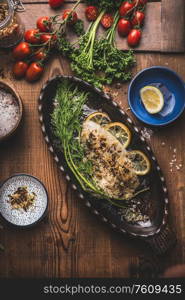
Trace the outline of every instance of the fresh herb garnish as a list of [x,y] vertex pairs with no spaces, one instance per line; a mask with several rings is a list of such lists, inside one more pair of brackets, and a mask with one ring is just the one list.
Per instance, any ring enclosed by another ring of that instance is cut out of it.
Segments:
[[77,22],[72,25],[74,26],[71,26],[71,28],[75,33],[78,37],[84,34],[85,34],[84,26],[84,22],[80,19],[79,19],[76,21]]
[[102,73],[101,81],[105,84],[111,84],[116,81],[123,82],[127,81],[131,79],[131,75],[130,68],[134,65],[135,61],[134,54],[133,56],[133,51],[122,51],[118,49],[115,44],[115,32],[117,24],[119,17],[116,13],[113,25],[108,31],[106,37],[101,39],[97,42],[95,51],[94,56],[94,61],[95,69],[101,71]]
[[103,9],[99,16],[94,23],[91,24],[88,30],[79,40],[79,48],[70,48],[70,44],[68,44],[68,52],[66,52],[62,45],[63,41],[60,46],[60,50],[67,54],[71,61],[71,65],[72,69],[76,75],[84,80],[89,82],[97,87],[102,88],[104,84],[110,84],[116,81],[123,82],[127,81],[131,78],[131,74],[130,69],[134,64],[135,60],[134,58],[133,51],[124,51],[118,50],[115,44],[115,32],[117,24],[119,17],[117,12],[115,16],[113,25],[108,31],[105,38],[96,39],[96,34],[98,26],[100,22],[101,18],[105,11]]
[[74,49],[74,50],[71,56],[71,61],[72,59],[71,65],[72,69],[76,74],[76,75],[92,84],[93,84],[99,87],[102,87],[100,78],[98,78],[94,65],[94,50],[96,47],[97,42],[96,37],[97,28],[104,13],[104,11],[102,11],[95,22],[91,24],[88,31],[79,39],[79,48]]
[[65,80],[59,84],[56,97],[58,105],[55,109],[52,115],[52,122],[54,129],[54,133],[60,140],[64,155],[67,163],[70,168],[83,189],[86,191],[90,189],[96,193],[100,193],[93,182],[92,177],[92,166],[90,161],[84,159],[85,155],[84,150],[79,140],[81,129],[81,123],[80,121],[84,104],[87,102],[88,93],[80,91],[79,89],[72,84],[69,84],[67,80]]
[[66,36],[67,35],[64,35],[58,39],[57,47],[59,51],[62,55],[63,56],[69,58],[70,60],[73,53],[74,49],[74,48],[68,40]]
[[110,10],[115,10],[119,8],[120,6],[124,1],[125,0],[85,0],[85,2],[89,5],[94,5],[99,7],[103,9]]
[[[84,105],[87,101],[88,97],[88,93],[81,90],[76,86],[74,84],[70,84],[67,79],[61,82],[58,86],[56,95],[57,105],[54,110],[52,114],[52,123],[54,130],[55,136],[59,139],[63,153],[64,153],[65,159],[68,166],[71,170],[84,191],[89,192],[98,198],[105,199],[111,202],[114,206],[123,207],[126,205],[124,198],[120,199],[111,199],[109,195],[104,192],[95,182],[93,176],[93,162],[86,157],[85,149],[80,140],[81,133],[82,127],[82,121],[83,109]],[[138,191],[133,197],[147,190],[149,188]]]

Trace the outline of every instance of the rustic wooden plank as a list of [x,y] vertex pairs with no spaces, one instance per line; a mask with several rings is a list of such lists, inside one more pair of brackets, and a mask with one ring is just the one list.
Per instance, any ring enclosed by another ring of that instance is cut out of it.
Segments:
[[48,189],[50,201],[49,204],[49,216],[38,226],[32,230],[24,231],[13,230],[6,226],[2,232],[1,239],[5,247],[5,251],[0,255],[0,277],[73,277],[77,276],[82,277],[102,277],[111,276],[111,269],[110,258],[111,254],[110,243],[111,229],[104,227],[102,229],[102,224],[96,221],[93,216],[88,213],[87,209],[84,205],[74,194],[66,183],[65,179],[58,169],[50,154],[43,138],[38,120],[37,103],[37,98],[41,87],[47,79],[57,74],[69,74],[70,70],[64,59],[55,58],[50,62],[42,80],[34,84],[29,84],[24,81],[15,81],[12,76],[11,71],[12,62],[9,55],[0,53],[2,60],[1,67],[4,71],[6,81],[13,83],[23,100],[24,106],[24,121],[23,126],[15,137],[0,147],[0,170],[4,170],[0,175],[0,182],[14,173],[24,172],[35,175],[42,180]]
[[[161,51],[161,2],[152,2],[147,4],[146,13],[146,17],[144,25],[142,31],[142,37],[141,41],[139,45],[135,50],[136,51]],[[118,33],[116,35],[116,42],[119,49],[124,50],[124,49],[128,50],[129,48],[127,43],[127,39],[125,38],[120,37]]]
[[[44,142],[38,121],[37,106],[37,99],[40,88],[47,79],[56,74],[69,74],[70,70],[64,59],[56,59],[50,62],[42,80],[34,84],[29,84],[24,81],[14,81],[11,75],[11,61],[9,55],[3,55],[3,64],[6,65],[5,74],[18,90],[23,99],[25,112],[24,125],[15,138],[0,147],[0,169],[4,171],[0,175],[0,181],[17,172],[27,172],[39,177],[45,184],[49,192],[50,199],[49,210],[49,217],[34,229],[25,232],[12,230],[6,226],[1,235],[6,249],[1,255],[0,263],[1,277],[69,277],[73,276],[82,277],[127,277],[130,263],[137,257],[141,255],[150,253],[143,243],[125,238],[108,228],[100,222],[95,220],[95,216],[89,214],[86,208],[66,184],[65,179],[58,170]],[[171,147],[176,144],[179,162],[184,161],[184,122],[185,115],[171,127],[154,131],[149,142],[154,150],[165,175],[169,189],[172,218],[178,236],[179,242],[172,255],[166,257],[166,266],[176,263],[185,263],[184,240],[185,217],[183,213],[184,208],[184,170],[169,172],[169,162],[173,155]],[[154,65],[163,65],[175,69],[185,79],[185,72],[183,66],[184,56],[175,57],[159,55],[137,54],[137,65],[134,70],[134,74],[144,68]],[[126,96],[128,84],[124,84],[119,90],[112,89],[115,99],[123,109],[128,109],[127,96]],[[165,147],[161,146],[164,141]],[[136,121],[140,126],[142,124]]]
[[13,83],[23,99],[24,109],[24,122],[22,127],[15,137],[0,147],[0,169],[4,170],[0,175],[0,181],[15,173],[23,172],[35,175],[41,179],[48,189],[50,201],[49,204],[49,216],[35,229],[26,231],[10,230],[6,225],[3,241],[5,247],[5,251],[1,257],[1,276],[10,277],[23,277],[24,275],[28,277],[60,277],[64,276],[69,277],[73,276],[72,270],[74,247],[73,241],[76,234],[76,219],[75,215],[77,199],[71,196],[71,190],[67,186],[64,177],[58,170],[56,165],[53,162],[53,158],[48,154],[48,150],[43,138],[38,120],[37,105],[37,98],[41,87],[44,81],[48,78],[58,73],[62,73],[62,71],[57,58],[53,60],[51,71],[49,67],[43,79],[43,80],[31,86],[23,81],[14,81],[11,74],[11,61],[9,55],[4,55],[1,67],[6,66],[5,71],[6,76]]
[[[148,3],[147,8],[146,20],[145,25],[143,29],[143,35],[140,46],[135,49],[137,51],[145,51],[149,50],[154,51],[161,51],[161,44],[160,35],[161,29],[160,25],[161,5],[160,1],[154,3]],[[39,12],[44,11],[46,15],[55,15],[56,11],[50,8],[48,5],[42,4],[39,5],[40,9],[39,10],[37,5],[26,4],[26,12],[20,14],[21,17],[27,28],[35,28],[35,23],[37,19],[42,13]],[[124,50],[129,49],[126,39],[121,37],[116,33],[116,42],[118,48]],[[84,20],[85,29],[89,26],[89,22],[84,17],[84,12],[85,4],[80,4],[76,10],[80,18]],[[98,30],[98,35],[101,36],[105,34],[105,30],[100,26]],[[76,36],[69,32],[69,34],[71,41],[76,41]],[[61,11],[61,13],[63,9],[70,8],[73,4],[66,3]],[[152,36],[151,34],[152,31]]]
[[[170,35],[171,30],[165,31],[166,38],[164,35],[164,31],[161,25],[161,2],[152,2],[147,4],[146,17],[145,24],[143,28],[141,42],[139,46],[135,48],[135,51],[156,51],[160,52],[163,48],[165,52],[179,52],[183,51],[182,41],[184,38],[183,34],[179,39],[176,44],[170,39],[168,39],[168,35]],[[46,15],[54,15],[59,12],[57,12],[49,7],[49,5],[39,4],[39,10],[38,5],[26,4],[26,12],[20,14],[21,17],[27,28],[34,28],[37,18],[41,15],[41,11],[44,11]],[[118,48],[122,50],[127,50],[129,49],[126,38],[120,37],[118,33],[116,33],[116,43]],[[80,4],[76,10],[79,16],[79,18],[84,19],[84,24],[86,29],[90,23],[84,17],[84,12],[85,4]],[[100,36],[105,35],[105,30],[100,26],[98,30],[98,35]],[[66,3],[60,11],[62,13],[63,9],[70,8],[74,4]],[[76,39],[75,35],[69,32],[69,34],[71,41],[75,41]],[[179,23],[179,30],[183,26],[182,19]],[[169,40],[168,44],[171,43],[168,48],[168,45],[165,46],[165,40]],[[171,21],[169,17],[167,22],[170,23]],[[176,38],[178,40],[178,34]],[[185,18],[184,23],[185,25]]]
[[161,37],[161,50],[164,52],[181,52],[185,51],[185,1],[183,0],[175,0],[177,1],[169,0],[162,0],[161,13],[161,24],[162,28]]
[[[22,0],[23,4],[26,3],[32,4],[33,2],[33,4],[38,3],[39,4],[40,3],[44,4],[48,4],[48,0]],[[161,2],[161,0],[148,0],[148,2]],[[78,2],[75,0],[65,0],[65,3],[70,2]],[[83,0],[81,1],[84,2]]]
[[[184,185],[184,173],[185,167],[184,163],[185,159],[184,146],[184,135],[185,113],[172,125],[164,128],[156,129],[152,129],[151,137],[148,141],[150,144],[156,156],[163,171],[166,181],[169,193],[170,205],[170,212],[172,223],[176,232],[178,241],[176,248],[172,250],[170,254],[165,257],[165,262],[166,266],[185,263],[184,239],[185,237],[185,216],[183,212],[185,208],[184,199],[184,194],[185,190]],[[185,80],[185,70],[183,66],[185,57],[185,55],[173,55],[161,54],[150,55],[148,54],[145,56],[141,54],[137,56],[137,71],[150,66],[157,65],[168,67],[174,70]],[[175,154],[174,149],[176,149],[176,154],[177,164],[182,163],[183,167],[181,170],[177,170],[175,166],[171,171],[170,162]],[[139,126],[142,127],[141,123],[133,117],[132,113],[130,111],[130,115]]]
[[[137,264],[139,255],[149,255],[150,253],[143,243],[136,240],[130,240],[116,233],[97,220],[94,216],[88,213],[87,209],[71,190],[67,184],[64,177],[59,171],[48,150],[41,133],[37,110],[37,99],[41,87],[47,79],[56,74],[71,74],[69,66],[63,58],[57,57],[50,61],[43,78],[35,84],[29,84],[24,81],[15,81],[11,74],[12,59],[10,53],[0,53],[0,68],[4,68],[5,80],[11,81],[23,99],[24,107],[24,121],[23,126],[14,138],[5,143],[0,145],[0,181],[17,172],[23,172],[32,174],[40,178],[45,184],[49,192],[50,201],[48,217],[37,227],[27,231],[17,231],[5,225],[5,229],[0,233],[0,237],[5,247],[5,252],[0,254],[0,277],[87,277],[127,277],[130,264],[133,263]],[[171,217],[177,233],[178,241],[177,246],[170,255],[165,255],[166,267],[178,263],[185,263],[185,217],[183,213],[185,209],[184,199],[185,195],[185,188],[184,183],[185,177],[184,166],[180,171],[174,170],[170,173],[169,162],[173,156],[173,149],[177,148],[177,158],[179,163],[185,161],[184,146],[184,135],[185,114],[171,126],[158,130],[152,131],[152,136],[148,141],[155,152],[166,178],[169,191],[171,211]],[[185,80],[184,55],[137,54],[137,65],[134,70],[134,74],[144,68],[156,65],[164,65],[176,70]],[[127,94],[128,84],[123,84],[120,89],[112,88],[112,94],[123,109],[128,109]],[[26,18],[28,27],[34,26],[35,20],[42,8],[43,15],[49,14],[48,7],[41,6],[37,16],[35,10],[31,13],[31,7]],[[141,128],[141,123],[134,118],[131,112],[127,111]],[[165,141],[165,146],[161,145]]]
[[[48,5],[49,0],[22,0],[23,4],[44,4]],[[65,3],[73,2],[77,2],[74,0],[65,0]],[[61,9],[62,5],[61,7],[58,9]],[[58,10],[57,8],[56,10]]]
[[[0,263],[1,277],[63,277],[69,277],[73,276],[82,277],[127,277],[129,266],[133,258],[148,253],[144,244],[135,240],[131,241],[114,232],[101,223],[96,221],[95,217],[89,214],[86,208],[66,184],[65,179],[58,170],[46,146],[40,130],[37,111],[37,99],[40,88],[47,79],[56,74],[69,74],[70,70],[64,59],[55,59],[49,64],[43,79],[39,83],[29,84],[24,81],[14,81],[11,75],[11,61],[8,55],[4,55],[2,64],[6,65],[5,74],[18,90],[23,99],[25,111],[24,126],[13,140],[1,146],[0,151],[0,169],[4,171],[0,175],[0,181],[17,172],[27,172],[39,177],[46,185],[50,195],[49,217],[33,230],[18,232],[5,226],[5,230],[1,233],[6,250],[1,256]],[[183,213],[184,205],[184,170],[169,172],[169,162],[174,154],[171,148],[175,141],[179,163],[185,159],[183,148],[185,115],[171,127],[160,130],[154,131],[149,142],[154,150],[165,175],[169,189],[172,218],[178,236],[179,242],[172,255],[166,257],[166,266],[176,263],[185,263],[184,242],[185,235],[184,231],[185,223],[185,217]],[[134,70],[134,74],[144,68],[154,65],[164,65],[176,70],[185,79],[185,72],[183,66],[184,56],[175,57],[159,55],[137,54],[137,65]],[[116,99],[123,109],[128,109],[127,96],[126,96],[128,84],[124,84],[121,89],[111,89]],[[161,146],[164,141],[166,146]],[[140,126],[142,124],[136,121]]]

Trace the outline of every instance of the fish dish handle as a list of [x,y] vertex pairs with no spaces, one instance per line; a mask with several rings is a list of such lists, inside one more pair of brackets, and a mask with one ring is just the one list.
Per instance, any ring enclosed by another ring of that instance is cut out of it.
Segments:
[[175,245],[177,241],[176,236],[174,232],[171,228],[171,227],[168,223],[163,226],[163,227],[160,231],[160,232],[151,237],[149,237],[145,240],[150,246],[153,250],[155,254],[159,255],[163,255],[164,254],[174,246],[176,246]]

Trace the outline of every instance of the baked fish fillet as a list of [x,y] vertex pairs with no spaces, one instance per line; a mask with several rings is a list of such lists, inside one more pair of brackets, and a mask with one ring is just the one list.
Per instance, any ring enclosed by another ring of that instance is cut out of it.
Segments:
[[81,139],[82,144],[84,145],[87,159],[91,160],[93,167],[93,178],[97,186],[105,193],[112,198],[117,199],[123,199],[128,200],[134,197],[135,191],[139,185],[139,180],[137,175],[133,171],[131,162],[126,156],[127,152],[119,141],[110,133],[105,129],[98,124],[92,121],[85,121],[82,126]]

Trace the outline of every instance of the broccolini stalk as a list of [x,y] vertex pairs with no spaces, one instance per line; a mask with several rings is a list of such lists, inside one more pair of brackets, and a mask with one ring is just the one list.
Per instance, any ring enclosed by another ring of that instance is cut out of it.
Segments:
[[85,34],[80,38],[79,43],[79,49],[76,49],[72,55],[72,61],[73,59],[72,65],[72,69],[79,75],[83,73],[83,71],[93,70],[94,66],[93,65],[94,43],[95,45],[96,34],[98,26],[102,17],[106,10],[102,10],[99,15],[95,22],[91,25]]
[[115,38],[116,28],[119,18],[120,18],[119,13],[118,11],[117,11],[114,17],[114,21],[112,26],[108,31],[107,36],[106,34],[106,39],[108,40],[111,45],[115,47]]
[[89,62],[91,68],[92,67],[93,69],[93,54],[94,44],[96,36],[97,29],[101,19],[105,12],[104,9],[99,15],[97,19],[92,26],[87,34],[88,36],[88,41],[86,45],[83,50],[81,56],[82,54],[82,58],[85,53],[87,56],[87,62]]

